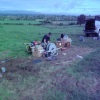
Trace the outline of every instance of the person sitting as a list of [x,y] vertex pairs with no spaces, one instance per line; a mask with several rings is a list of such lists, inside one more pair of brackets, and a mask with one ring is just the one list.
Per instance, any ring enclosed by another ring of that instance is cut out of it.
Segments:
[[49,33],[43,36],[41,43],[43,48],[46,49],[47,44],[50,42],[50,38],[52,34],[49,32]]
[[[70,38],[65,34],[62,33],[60,36],[61,37],[57,39],[57,41],[58,47],[66,47],[68,42],[70,42],[71,45],[71,40],[72,42],[71,38]],[[58,44],[58,42],[59,42],[59,43]],[[59,46],[59,45],[60,45],[61,46]]]
[[62,41],[64,37],[64,36],[63,32],[60,36],[61,37],[56,40],[58,41]]

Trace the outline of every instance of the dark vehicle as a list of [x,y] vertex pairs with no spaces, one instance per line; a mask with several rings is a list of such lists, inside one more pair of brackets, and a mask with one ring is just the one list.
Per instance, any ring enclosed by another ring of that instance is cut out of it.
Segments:
[[100,37],[100,21],[99,21],[95,19],[88,19],[87,21],[86,19],[84,34],[85,32],[85,36],[91,36],[89,35],[95,36],[93,35]]

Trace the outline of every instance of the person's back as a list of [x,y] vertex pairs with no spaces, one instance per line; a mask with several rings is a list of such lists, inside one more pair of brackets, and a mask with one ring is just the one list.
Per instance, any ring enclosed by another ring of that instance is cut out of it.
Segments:
[[41,42],[44,43],[48,43],[50,40],[51,33],[47,33],[49,34],[44,35]]
[[46,48],[46,46],[50,41],[50,39],[51,33],[46,34],[48,35],[44,35],[41,42],[43,47]]
[[46,42],[47,43],[50,39],[51,38],[46,35],[44,35],[41,42],[44,43]]

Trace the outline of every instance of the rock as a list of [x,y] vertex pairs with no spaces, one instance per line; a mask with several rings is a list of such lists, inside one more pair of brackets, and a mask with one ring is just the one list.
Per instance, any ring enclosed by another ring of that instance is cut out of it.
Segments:
[[2,72],[6,72],[6,68],[5,67],[1,67]]
[[0,78],[4,77],[3,76],[0,72]]

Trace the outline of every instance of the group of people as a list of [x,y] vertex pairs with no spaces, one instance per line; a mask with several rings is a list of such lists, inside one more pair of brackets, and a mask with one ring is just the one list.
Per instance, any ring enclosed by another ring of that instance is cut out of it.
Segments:
[[[48,34],[44,35],[41,42],[44,49],[46,49],[47,44],[50,43],[50,38],[52,34],[52,33],[49,32]],[[62,33],[58,39],[57,40],[57,41],[61,41],[64,42],[64,40],[68,38],[68,36]]]

